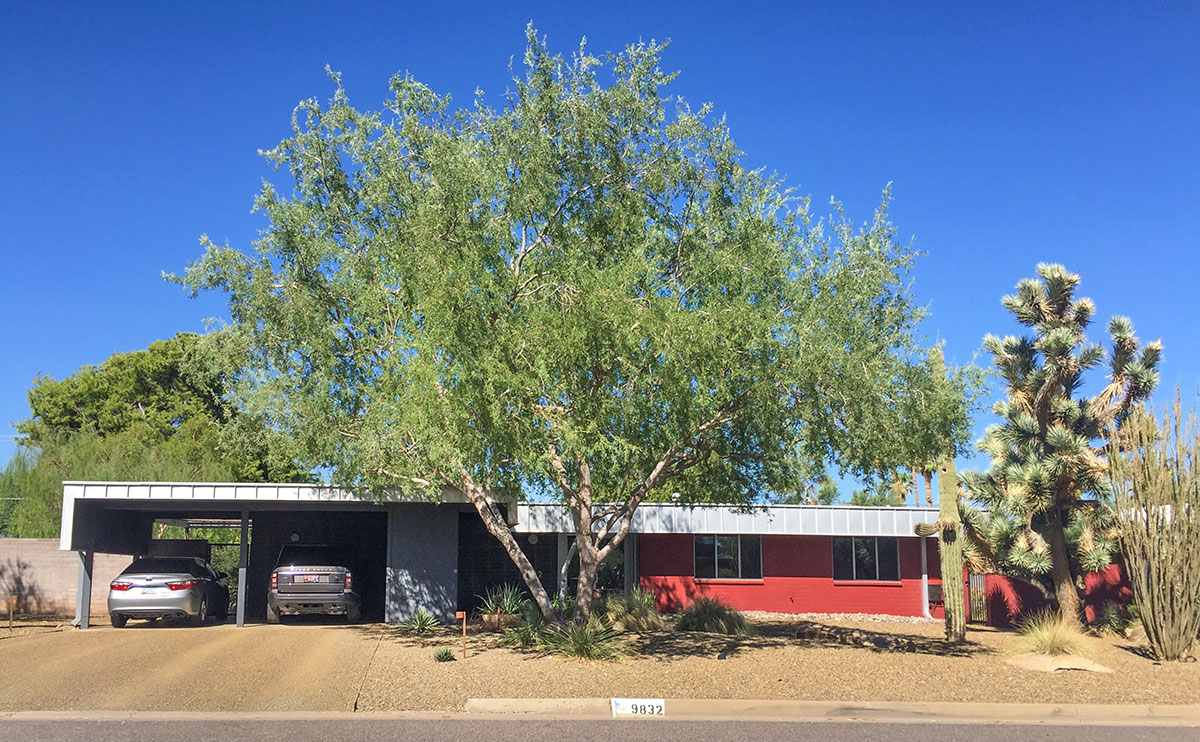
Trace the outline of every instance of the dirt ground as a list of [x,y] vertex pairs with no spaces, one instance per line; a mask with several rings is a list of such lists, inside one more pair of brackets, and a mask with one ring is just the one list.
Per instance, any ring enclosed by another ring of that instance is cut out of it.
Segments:
[[[185,627],[166,622],[136,623],[125,629],[56,630],[57,621],[9,636],[6,626],[0,629],[0,710],[367,710],[461,710],[470,697],[600,697],[623,696],[864,701],[933,701],[1200,704],[1200,663],[1157,664],[1146,656],[1145,650],[1122,639],[1089,638],[1091,658],[1115,671],[1111,676],[1069,670],[1050,674],[1015,668],[1004,661],[1015,652],[1016,636],[1010,632],[972,626],[965,646],[946,645],[939,623],[822,617],[819,624],[858,629],[864,639],[903,637],[907,652],[848,646],[825,639],[796,639],[798,618],[753,616],[760,635],[744,638],[663,632],[631,637],[633,655],[618,662],[589,663],[503,647],[497,635],[470,632],[467,658],[461,658],[461,635],[450,627],[433,636],[414,637],[395,627],[376,625],[350,627],[316,624]],[[431,655],[441,646],[455,649],[456,662],[435,663]]]

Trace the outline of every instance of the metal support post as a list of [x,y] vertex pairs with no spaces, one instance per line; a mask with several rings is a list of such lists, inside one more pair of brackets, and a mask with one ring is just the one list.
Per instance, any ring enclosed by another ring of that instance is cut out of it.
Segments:
[[928,558],[927,554],[928,540],[926,537],[919,537],[921,572],[922,615],[926,618],[932,618],[929,608],[929,599]]
[[245,622],[246,592],[247,584],[247,570],[249,534],[248,530],[249,520],[249,512],[244,510],[241,514],[238,574],[236,627],[243,627]]
[[72,622],[74,626],[83,629],[89,628],[90,622],[90,612],[92,589],[93,563],[93,552],[89,550],[78,550],[77,553],[79,561],[75,618]]

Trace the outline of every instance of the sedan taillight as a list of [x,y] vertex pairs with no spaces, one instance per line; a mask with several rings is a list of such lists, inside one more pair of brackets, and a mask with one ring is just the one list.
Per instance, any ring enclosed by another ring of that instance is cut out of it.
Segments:
[[110,589],[117,591],[127,591],[133,586],[133,582],[119,581],[113,581],[110,585]]
[[195,580],[183,580],[181,581],[169,581],[165,584],[173,591],[190,590],[197,584]]
[[352,576],[350,571],[345,572],[344,587],[345,590],[351,590],[352,586]]
[[272,590],[276,590],[278,586],[278,573],[273,570],[271,574],[270,587]]

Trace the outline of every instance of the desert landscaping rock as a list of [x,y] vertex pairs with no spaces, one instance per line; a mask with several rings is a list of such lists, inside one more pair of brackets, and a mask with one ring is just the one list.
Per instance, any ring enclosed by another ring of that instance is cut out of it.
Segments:
[[1082,671],[1111,674],[1112,670],[1089,659],[1082,657],[1063,655],[1049,655],[1038,653],[1022,653],[1008,658],[1008,663],[1016,667],[1023,669],[1044,672],[1069,671]]

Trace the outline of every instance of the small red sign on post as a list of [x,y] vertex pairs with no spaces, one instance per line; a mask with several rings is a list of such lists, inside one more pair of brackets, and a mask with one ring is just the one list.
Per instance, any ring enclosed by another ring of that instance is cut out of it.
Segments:
[[462,632],[463,650],[462,655],[465,660],[467,655],[466,646],[466,612],[462,611],[455,612],[455,620],[462,620]]

